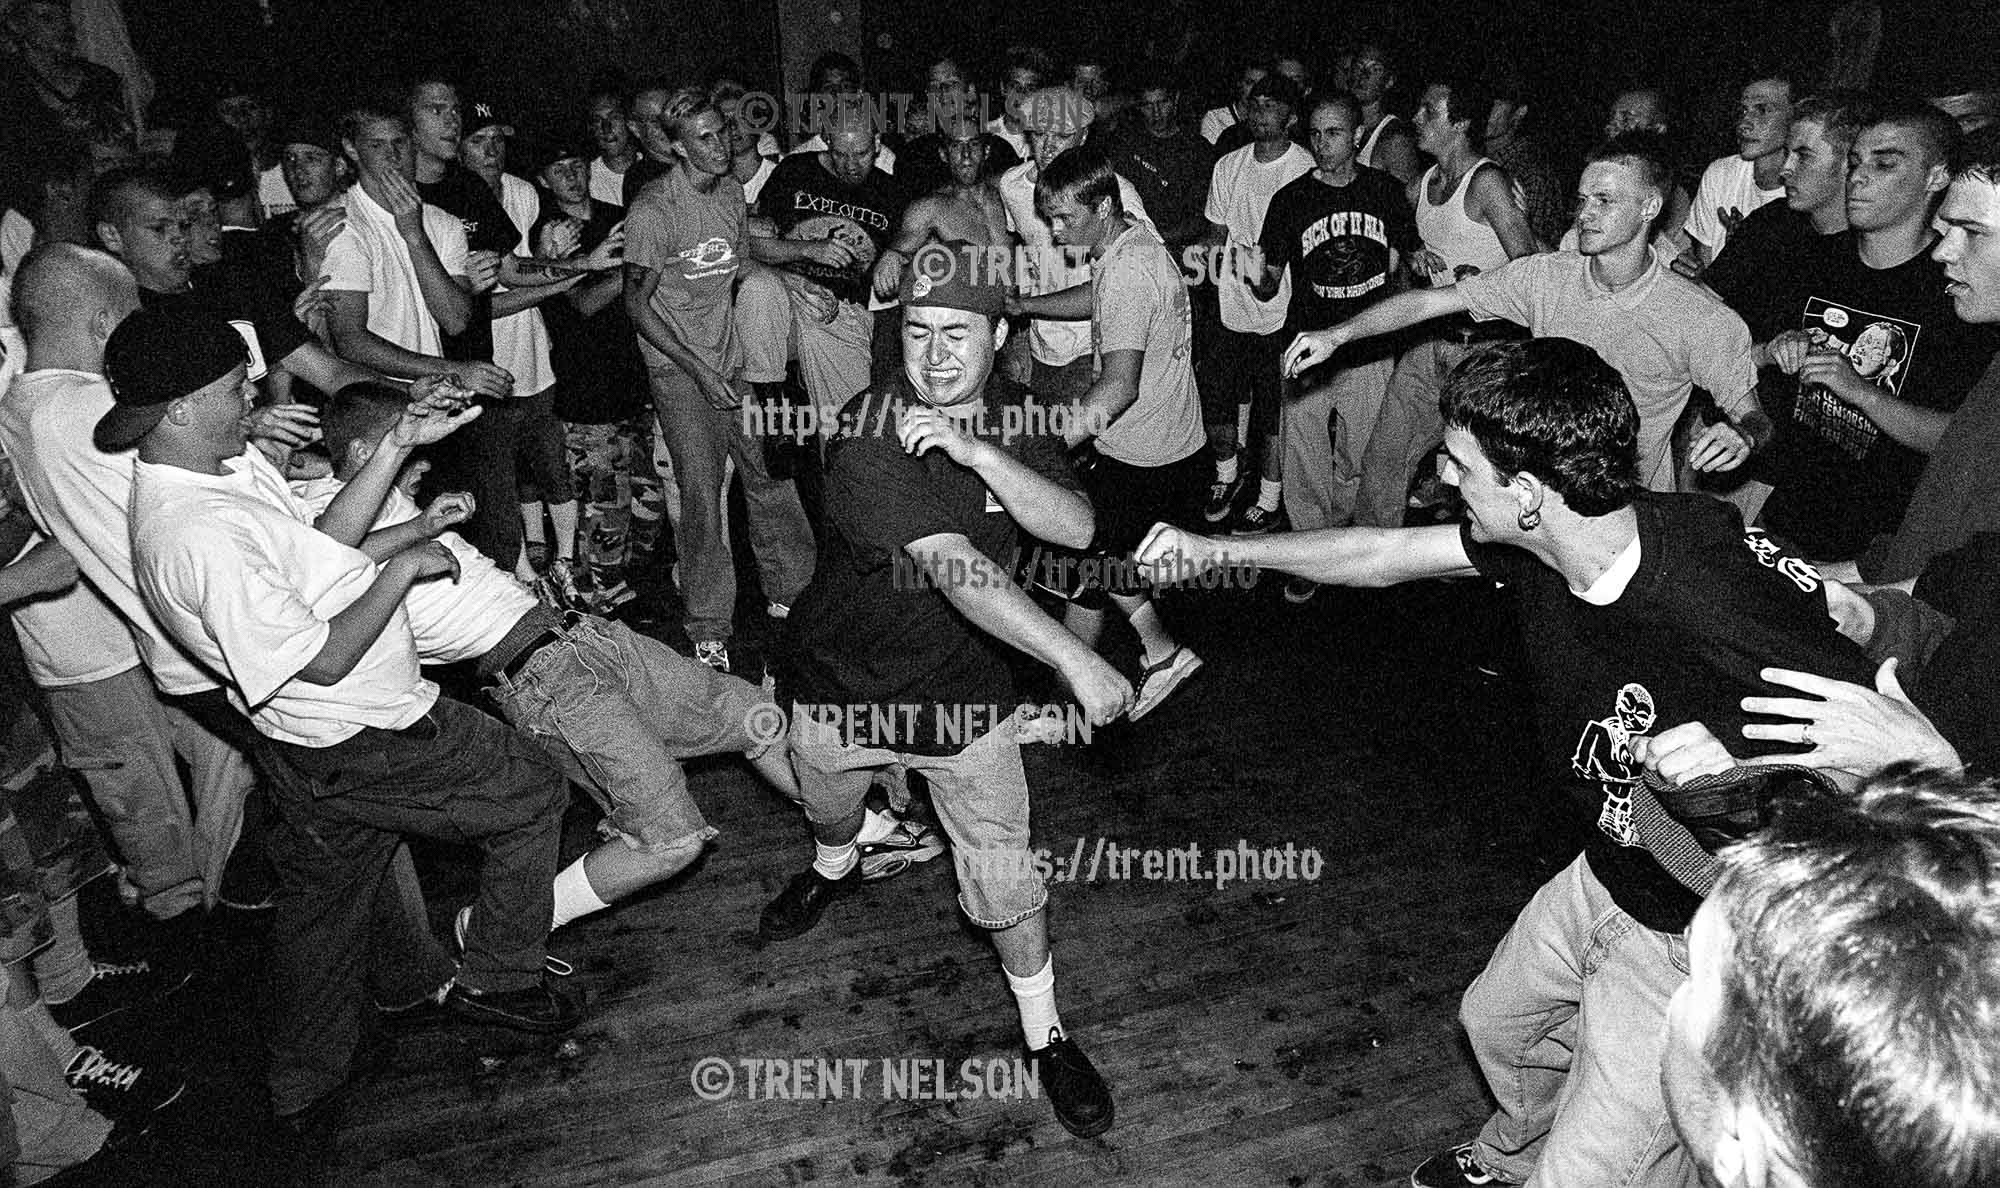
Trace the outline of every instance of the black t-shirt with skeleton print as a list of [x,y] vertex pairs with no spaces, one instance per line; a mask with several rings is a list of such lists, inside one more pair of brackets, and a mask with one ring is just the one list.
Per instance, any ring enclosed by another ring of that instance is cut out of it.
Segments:
[[1467,554],[1482,574],[1515,587],[1534,688],[1541,747],[1552,777],[1586,809],[1598,824],[1586,849],[1593,871],[1622,909],[1648,927],[1668,933],[1684,929],[1700,899],[1673,879],[1642,845],[1632,825],[1630,794],[1641,773],[1632,757],[1631,739],[1699,720],[1738,758],[1797,748],[1742,738],[1742,697],[1788,693],[1759,678],[1764,666],[1801,670],[1844,681],[1871,684],[1873,671],[1859,649],[1836,633],[1819,573],[1755,530],[1746,531],[1735,507],[1702,495],[1643,494],[1635,500],[1640,555],[1635,573],[1608,605],[1595,605],[1571,591],[1562,577],[1525,550],[1464,539]]

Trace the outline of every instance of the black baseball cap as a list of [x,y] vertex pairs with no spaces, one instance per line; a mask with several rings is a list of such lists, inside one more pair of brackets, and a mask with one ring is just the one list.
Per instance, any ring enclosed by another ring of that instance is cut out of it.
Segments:
[[97,423],[93,438],[99,449],[112,453],[132,447],[149,434],[174,402],[217,381],[248,361],[246,343],[227,321],[205,314],[141,310],[130,315],[114,330],[105,347],[104,370],[115,404]]

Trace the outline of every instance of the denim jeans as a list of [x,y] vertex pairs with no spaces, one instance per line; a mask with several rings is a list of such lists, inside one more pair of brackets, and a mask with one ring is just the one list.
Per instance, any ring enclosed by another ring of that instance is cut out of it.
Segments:
[[1482,1130],[1474,1149],[1480,1165],[1500,1178],[1541,1188],[1696,1188],[1696,1171],[1669,1122],[1660,1086],[1668,1001],[1687,975],[1686,938],[1647,929],[1618,907],[1581,856],[1536,892],[1463,998],[1460,1017],[1499,1108]]
[[793,705],[789,745],[807,816],[814,823],[836,822],[855,813],[864,800],[875,771],[897,768],[924,773],[930,785],[933,806],[953,849],[961,909],[976,926],[995,930],[1009,927],[1041,911],[1048,897],[1043,881],[1035,874],[1029,847],[1029,794],[1014,726],[1009,722],[989,731],[954,755],[923,755],[861,745],[843,739],[838,729],[816,724],[802,706]]
[[533,740],[594,795],[607,814],[606,827],[633,848],[654,853],[696,838],[704,840],[715,836],[689,794],[680,760],[703,755],[737,752],[760,756],[770,742],[753,737],[745,720],[770,698],[745,680],[716,671],[618,623],[587,616],[536,651],[513,679],[500,674],[488,693],[509,722]]
[[1438,401],[1444,379],[1474,348],[1438,336],[1417,341],[1400,356],[1390,377],[1362,459],[1354,522],[1360,526],[1402,528],[1410,486],[1421,458],[1443,441],[1443,423]]

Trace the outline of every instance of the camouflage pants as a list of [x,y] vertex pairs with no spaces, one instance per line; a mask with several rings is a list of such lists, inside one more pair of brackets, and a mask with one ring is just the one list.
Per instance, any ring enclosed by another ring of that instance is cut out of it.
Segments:
[[566,447],[577,491],[582,503],[577,556],[588,572],[592,589],[601,591],[613,588],[626,580],[626,569],[634,550],[651,550],[657,541],[665,508],[661,477],[654,461],[656,434],[651,411],[622,422],[607,424],[568,423],[565,428]]

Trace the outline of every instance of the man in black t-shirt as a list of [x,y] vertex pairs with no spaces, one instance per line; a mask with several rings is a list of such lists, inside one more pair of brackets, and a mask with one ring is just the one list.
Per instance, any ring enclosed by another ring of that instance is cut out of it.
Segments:
[[[602,615],[633,598],[625,570],[634,550],[651,550],[664,509],[660,482],[651,461],[654,437],[648,386],[633,327],[621,301],[623,277],[613,269],[540,306],[550,337],[552,367],[556,378],[555,413],[564,425],[566,445],[584,507],[580,542],[593,609]],[[624,208],[593,198],[588,187],[593,146],[578,143],[550,145],[531,165],[542,186],[541,216],[530,232],[529,242],[542,243],[548,230],[563,222],[574,224],[578,252],[592,252],[623,226]]]
[[1029,793],[1020,755],[1008,654],[1011,647],[1058,670],[1094,725],[1110,722],[1133,704],[1131,684],[1033,603],[1013,579],[1012,562],[1023,534],[1078,549],[1090,543],[1095,523],[1057,432],[1026,417],[1033,397],[993,372],[994,354],[1006,335],[1003,288],[991,277],[939,276],[912,266],[902,282],[903,370],[896,381],[848,401],[827,451],[825,524],[815,577],[792,611],[797,668],[779,679],[779,703],[792,707],[790,749],[817,856],[763,912],[759,930],[767,940],[788,940],[811,930],[831,901],[862,883],[856,839],[872,774],[899,765],[927,775],[936,813],[952,843],[965,915],[991,935],[1018,1005],[1030,1059],[1062,1125],[1082,1137],[1103,1133],[1114,1118],[1110,1093],[1060,1022],[1043,910],[1047,895],[1029,850]]
[[[1499,1108],[1479,1137],[1420,1166],[1410,1181],[1419,1188],[1494,1183],[1683,1186],[1693,1178],[1686,1154],[1671,1139],[1659,1088],[1666,1001],[1685,976],[1684,929],[1700,898],[1669,873],[1675,852],[1660,824],[1686,826],[1684,806],[1653,799],[1639,779],[1647,740],[1690,723],[1707,723],[1717,737],[1741,738],[1743,696],[1771,691],[1759,673],[1770,665],[1856,682],[1870,679],[1867,660],[1835,630],[1819,574],[1757,533],[1746,534],[1733,507],[1700,495],[1636,494],[1636,412],[1620,375],[1587,347],[1559,338],[1493,345],[1469,357],[1443,388],[1448,481],[1457,486],[1468,511],[1465,525],[1391,530],[1335,529],[1255,540],[1203,538],[1158,525],[1137,558],[1184,574],[1217,563],[1275,568],[1322,582],[1365,586],[1476,574],[1505,580],[1516,589],[1534,682],[1542,751],[1554,785],[1573,794],[1598,827],[1583,855],[1536,894],[1465,997],[1460,1014]],[[1679,773],[1682,778],[1726,770],[1737,762],[1709,737]],[[1744,743],[1743,753],[1771,752],[1787,744]]]
[[1841,561],[1856,558],[1876,535],[1895,532],[1929,454],[2000,344],[1992,329],[1959,321],[1946,290],[1943,265],[1928,256],[1937,239],[1929,220],[1949,182],[1949,156],[1957,136],[1955,124],[1927,104],[1914,103],[1884,108],[1853,142],[1846,206],[1849,230],[1839,237],[1839,258],[1800,286],[1808,293],[1794,325],[1771,342],[1767,351],[1779,368],[1798,379],[1787,406],[1772,409],[1780,427],[1755,476],[1774,487],[1761,515],[1761,524],[1816,560]]
[[1151,67],[1136,82],[1138,120],[1133,128],[1110,145],[1116,171],[1131,183],[1176,263],[1180,264],[1187,248],[1200,240],[1206,232],[1205,203],[1215,156],[1214,148],[1194,129],[1178,118],[1181,88],[1161,67]]
[[[745,373],[754,385],[783,382],[788,341],[807,391],[825,422],[858,392],[869,386],[874,317],[869,308],[872,269],[900,223],[907,197],[902,184],[876,167],[877,137],[866,104],[836,105],[825,131],[827,150],[786,157],[767,180],[760,196],[760,209],[776,226],[778,237],[752,236],[749,254],[772,269],[753,270],[746,276],[737,303],[749,358]],[[774,279],[783,281],[784,300],[780,301]]]
[[[316,341],[294,315],[290,300],[249,269],[227,264],[209,265],[198,273],[191,264],[187,246],[187,221],[171,178],[145,170],[125,170],[105,176],[93,194],[92,206],[97,238],[135,274],[145,308],[205,312],[221,318],[235,327],[249,348],[252,379],[282,371],[324,392],[336,391],[344,384],[380,378],[369,370],[335,356]],[[285,414],[296,439],[288,444],[304,445],[316,435],[317,417],[301,407]]]
[[[1414,219],[1402,186],[1391,175],[1357,164],[1354,133],[1359,121],[1359,104],[1342,92],[1319,99],[1309,111],[1309,142],[1317,168],[1282,187],[1271,199],[1260,237],[1264,272],[1252,291],[1260,300],[1274,297],[1287,270],[1291,272],[1291,298],[1282,340],[1339,323],[1392,291],[1402,252],[1416,241]],[[1394,364],[1394,339],[1355,343],[1330,361],[1289,383],[1283,406],[1284,505],[1294,530],[1308,530],[1352,523],[1362,459]],[[1305,601],[1314,591],[1312,583],[1296,578],[1285,589],[1291,601]]]

